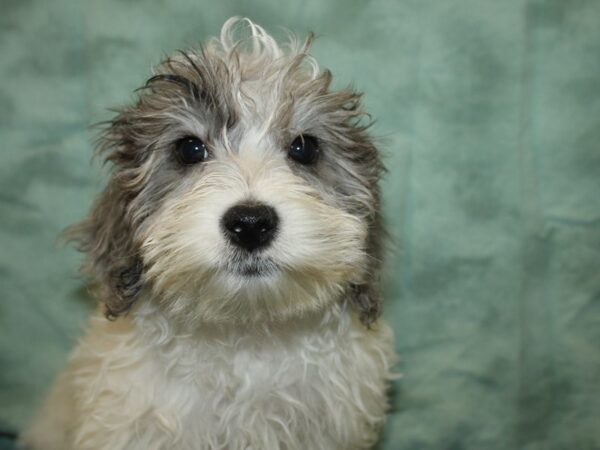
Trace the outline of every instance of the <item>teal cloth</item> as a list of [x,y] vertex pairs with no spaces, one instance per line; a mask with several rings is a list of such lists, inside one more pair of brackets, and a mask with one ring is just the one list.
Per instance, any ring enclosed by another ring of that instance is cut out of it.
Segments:
[[323,66],[332,70],[340,87],[349,83],[366,92],[366,104],[377,122],[372,132],[380,137],[389,172],[384,185],[385,211],[396,244],[387,265],[385,318],[394,326],[402,376],[390,396],[393,407],[379,448],[389,450],[600,449],[600,2],[596,0],[352,0],[262,1],[3,0],[0,9],[0,429],[17,431],[26,422],[80,334],[91,304],[76,270],[81,258],[73,249],[56,247],[55,239],[61,229],[83,216],[105,179],[99,165],[89,165],[94,134],[89,125],[109,117],[108,108],[126,102],[165,53],[190,46],[217,33],[226,17],[244,14],[281,36],[279,25],[299,33],[314,30],[318,37],[313,52]]

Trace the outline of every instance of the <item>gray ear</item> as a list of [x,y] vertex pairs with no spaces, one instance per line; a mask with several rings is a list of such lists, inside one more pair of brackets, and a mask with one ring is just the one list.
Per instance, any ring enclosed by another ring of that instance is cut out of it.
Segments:
[[114,177],[104,191],[95,202],[88,216],[82,221],[72,226],[65,232],[68,239],[77,243],[78,249],[87,254],[83,270],[100,290],[99,295],[101,300],[105,303],[107,316],[114,318],[127,312],[134,302],[141,287],[142,262],[138,256],[137,246],[133,243],[131,228],[128,222],[126,211],[128,200],[124,191],[117,186]]
[[132,116],[131,111],[134,107],[120,111],[114,119],[105,123],[106,127],[100,135],[96,152],[111,168],[109,183],[95,201],[87,217],[67,229],[65,233],[67,239],[77,244],[79,250],[87,254],[82,270],[91,280],[101,301],[105,304],[107,317],[113,318],[128,312],[141,288],[142,263],[139,257],[139,247],[135,242],[130,207],[132,202],[141,190],[139,173],[146,155],[138,150],[135,139],[139,134],[139,126]]

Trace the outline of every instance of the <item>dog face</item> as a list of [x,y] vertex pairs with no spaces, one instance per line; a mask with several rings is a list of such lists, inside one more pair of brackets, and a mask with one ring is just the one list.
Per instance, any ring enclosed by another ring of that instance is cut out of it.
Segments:
[[[125,313],[137,298],[151,298],[170,314],[188,321],[243,322],[282,320],[321,310],[344,297],[357,307],[365,324],[375,318],[379,310],[377,281],[381,256],[378,183],[383,165],[361,122],[360,95],[350,90],[330,91],[331,74],[322,71],[308,54],[311,36],[300,46],[291,38],[286,52],[261,28],[247,20],[231,19],[224,25],[219,39],[213,39],[199,52],[180,52],[162,63],[140,92],[135,104],[122,110],[110,124],[101,138],[100,151],[112,165],[111,179],[87,218],[70,230],[88,256],[85,269],[97,280],[110,317]],[[246,36],[236,36],[244,27]]]

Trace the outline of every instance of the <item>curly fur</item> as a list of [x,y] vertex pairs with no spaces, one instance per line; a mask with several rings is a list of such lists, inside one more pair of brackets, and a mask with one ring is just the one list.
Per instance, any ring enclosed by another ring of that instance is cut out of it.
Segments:
[[[385,415],[387,382],[394,359],[391,330],[380,320],[379,276],[382,259],[382,234],[378,184],[384,167],[361,119],[360,94],[351,90],[331,91],[331,76],[308,55],[313,36],[300,44],[292,35],[286,45],[280,45],[259,26],[246,19],[231,18],[224,25],[219,39],[211,39],[201,50],[180,52],[161,63],[139,92],[136,103],[119,111],[100,139],[99,152],[111,166],[111,178],[86,219],[67,232],[86,254],[84,270],[97,288],[96,294],[104,309],[93,316],[87,332],[29,430],[23,435],[22,444],[34,449],[364,449],[373,444]],[[218,221],[231,206],[250,201],[270,204],[282,219],[275,242],[257,255],[243,255],[224,238]],[[174,143],[185,136],[197,136],[210,146],[210,160],[191,167],[181,167],[174,156]],[[287,158],[285,148],[301,133],[317,137],[320,148],[319,162],[309,168]],[[240,275],[240,267],[259,264],[266,274],[254,277]]]

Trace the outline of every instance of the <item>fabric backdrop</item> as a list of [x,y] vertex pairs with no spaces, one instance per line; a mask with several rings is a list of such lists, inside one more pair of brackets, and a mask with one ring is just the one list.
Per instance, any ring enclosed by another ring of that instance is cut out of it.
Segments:
[[366,93],[366,104],[377,121],[372,133],[380,137],[389,172],[384,185],[385,211],[396,245],[388,261],[385,318],[394,325],[402,375],[391,394],[392,410],[379,448],[392,450],[600,449],[600,1],[590,0],[339,0],[277,1],[1,0],[0,15],[0,429],[16,432],[24,425],[79,336],[91,304],[76,270],[81,258],[73,249],[56,246],[58,231],[84,215],[104,179],[99,164],[89,165],[94,134],[89,125],[111,116],[107,108],[127,102],[162,56],[175,49],[189,47],[217,32],[227,17],[246,15],[280,36],[279,25],[301,34],[313,29],[319,37],[313,51],[323,67],[331,69],[339,87],[350,83]]

